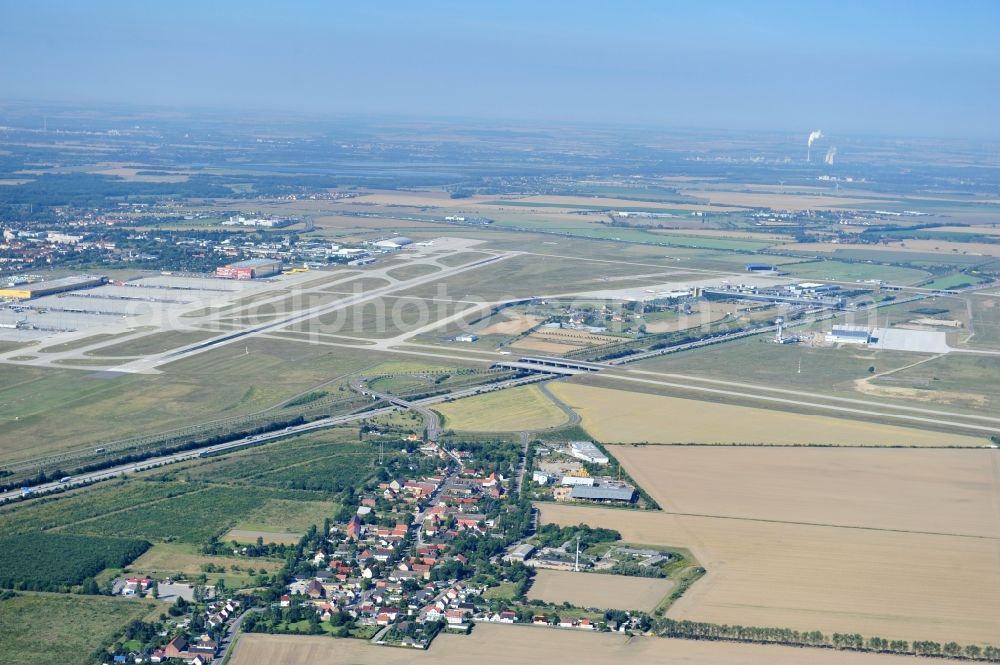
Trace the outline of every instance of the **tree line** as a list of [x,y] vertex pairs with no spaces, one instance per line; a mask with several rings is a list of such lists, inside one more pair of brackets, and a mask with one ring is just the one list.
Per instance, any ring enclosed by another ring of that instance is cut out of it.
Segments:
[[787,628],[732,625],[662,618],[657,620],[655,630],[660,636],[686,639],[732,641],[830,648],[856,651],[944,657],[995,662],[1000,662],[1000,647],[974,645],[961,645],[954,641],[943,643],[927,640],[891,640],[877,636],[865,637],[859,634],[834,633],[828,636],[820,631],[804,632]]

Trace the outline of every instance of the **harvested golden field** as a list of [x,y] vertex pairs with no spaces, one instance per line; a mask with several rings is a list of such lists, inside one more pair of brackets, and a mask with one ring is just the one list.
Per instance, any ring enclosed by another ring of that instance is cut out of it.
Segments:
[[672,234],[676,235],[709,237],[731,239],[737,239],[759,241],[773,243],[785,241],[791,242],[794,237],[787,235],[742,230],[720,229],[658,229],[657,233],[668,235]]
[[547,341],[530,336],[527,338],[519,340],[509,345],[512,348],[527,351],[536,351],[544,354],[559,355],[583,348],[583,345],[575,345],[559,342]]
[[534,384],[485,394],[436,405],[434,409],[445,418],[444,427],[464,431],[528,431],[559,426],[567,422],[567,415]]
[[846,206],[884,204],[889,200],[881,199],[813,194],[783,194],[775,192],[746,192],[726,191],[682,190],[680,194],[706,200],[715,206],[764,207],[779,210],[800,210],[822,208],[834,208]]
[[520,315],[515,318],[511,318],[498,321],[486,327],[479,331],[479,335],[518,335],[533,327],[542,321],[544,318],[533,315]]
[[649,201],[638,199],[624,199],[601,197],[549,195],[536,195],[527,197],[513,198],[508,200],[522,204],[534,203],[546,206],[566,205],[570,210],[580,206],[588,206],[612,209],[617,208],[629,209],[634,208],[673,210],[705,211],[724,212],[744,210],[744,207],[710,206],[701,204]]
[[390,224],[385,218],[371,217],[358,217],[346,215],[322,215],[313,217],[314,224],[321,229],[369,229],[385,232],[387,227],[391,225],[392,230],[416,228],[421,229],[429,228],[428,223],[405,220],[392,219]]
[[787,647],[656,638],[630,638],[623,635],[520,625],[481,624],[476,626],[471,635],[443,634],[436,638],[428,651],[381,647],[359,640],[332,640],[328,637],[254,634],[241,634],[230,665],[469,665],[506,665],[526,663],[571,662],[575,665],[606,665],[610,663],[627,663],[631,665],[661,665],[668,663],[695,665],[913,665],[924,661],[919,658]]
[[582,417],[582,425],[592,436],[605,443],[679,443],[799,445],[803,444],[941,446],[945,445],[979,447],[987,443],[983,438],[934,432],[897,426],[715,403],[562,382],[551,385],[552,392]]
[[598,346],[618,341],[622,338],[606,335],[596,334],[581,330],[554,328],[542,328],[510,345],[514,348],[560,354],[590,346]]
[[783,244],[772,249],[779,251],[806,252],[812,253],[825,252],[831,253],[840,250],[881,252],[917,253],[968,254],[994,256],[1000,256],[1000,245],[987,243],[957,242],[938,240],[921,240],[909,239],[905,241],[874,245],[864,245],[829,243],[802,244],[796,243]]
[[527,596],[530,599],[540,599],[553,604],[568,602],[575,606],[588,608],[651,611],[664,599],[673,587],[673,582],[666,579],[644,578],[615,575],[557,570],[538,569]]
[[348,199],[344,199],[339,203],[350,206],[359,205],[399,206],[410,207],[467,207],[475,203],[475,197],[460,199],[452,199],[447,191],[394,191],[388,190],[371,193]]
[[937,227],[933,230],[940,232],[977,234],[988,235],[1000,235],[1000,227],[993,225],[976,225],[972,226],[951,226]]
[[[671,618],[759,626],[775,626],[827,632],[855,632],[895,639],[996,643],[1000,634],[1000,538],[946,536],[850,527],[835,527],[721,517],[695,516],[550,504],[540,506],[543,521],[566,525],[584,524],[617,529],[625,541],[688,547],[709,572],[669,608]],[[730,492],[734,505],[741,496]]]
[[635,446],[611,446],[610,450],[637,482],[667,511],[700,515],[1000,538],[995,502],[1000,500],[1000,483],[992,464],[995,450],[854,448],[788,448]]

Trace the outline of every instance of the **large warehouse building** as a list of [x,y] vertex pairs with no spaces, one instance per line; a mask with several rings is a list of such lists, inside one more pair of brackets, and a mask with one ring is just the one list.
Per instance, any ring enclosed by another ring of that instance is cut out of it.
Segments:
[[845,343],[868,344],[871,339],[871,331],[867,326],[849,325],[833,325],[830,333],[827,333],[826,338],[829,343]]
[[92,275],[79,275],[38,282],[21,284],[0,288],[0,298],[11,298],[23,300],[99,286],[108,282],[106,276]]
[[216,276],[222,278],[244,280],[267,277],[280,273],[282,264],[280,260],[266,259],[251,259],[216,268]]
[[399,236],[393,238],[374,242],[372,245],[379,248],[392,250],[401,249],[409,245],[413,244],[413,240],[407,237]]

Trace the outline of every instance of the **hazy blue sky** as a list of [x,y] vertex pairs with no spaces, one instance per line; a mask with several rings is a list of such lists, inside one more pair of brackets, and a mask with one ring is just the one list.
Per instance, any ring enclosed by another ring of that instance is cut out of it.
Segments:
[[380,0],[343,2],[165,1],[90,1],[0,0],[0,94],[3,98],[256,109],[286,109],[317,113],[360,113],[627,122],[680,127],[804,130],[821,126],[827,132],[1000,137],[1000,2],[827,1],[767,2],[571,2],[513,1],[395,2]]

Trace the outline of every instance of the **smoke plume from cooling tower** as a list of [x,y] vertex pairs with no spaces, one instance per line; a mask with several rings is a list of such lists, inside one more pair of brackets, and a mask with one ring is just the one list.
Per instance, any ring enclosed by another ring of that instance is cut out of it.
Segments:
[[824,159],[825,164],[829,165],[833,165],[837,152],[837,148],[832,146],[827,152]]
[[824,137],[821,130],[815,130],[809,134],[807,142],[807,161],[811,161],[811,147],[814,142]]

